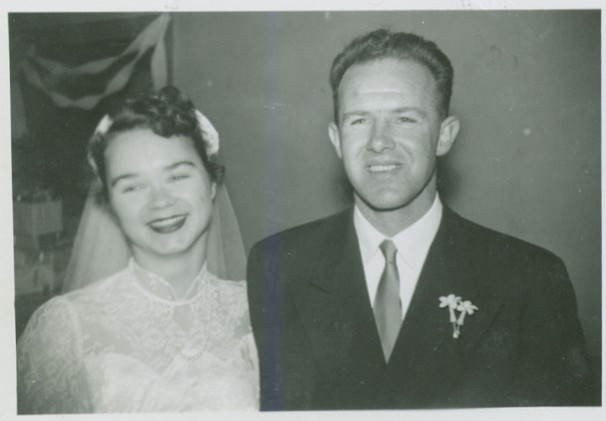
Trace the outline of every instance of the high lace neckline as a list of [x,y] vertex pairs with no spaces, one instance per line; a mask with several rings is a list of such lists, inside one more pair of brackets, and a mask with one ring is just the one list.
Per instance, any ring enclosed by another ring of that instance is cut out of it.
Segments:
[[191,282],[187,291],[181,298],[176,292],[171,283],[163,278],[143,268],[131,257],[129,261],[128,268],[132,275],[137,285],[142,288],[145,293],[158,300],[171,304],[178,305],[189,304],[199,296],[204,290],[204,288],[208,283],[213,275],[208,271],[206,261],[200,271]]

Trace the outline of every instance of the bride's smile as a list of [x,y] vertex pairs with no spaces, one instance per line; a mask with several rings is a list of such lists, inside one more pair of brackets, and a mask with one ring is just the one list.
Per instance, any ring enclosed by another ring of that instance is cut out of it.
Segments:
[[187,216],[185,215],[179,215],[170,217],[158,219],[153,221],[148,224],[152,230],[158,233],[162,234],[171,233],[180,229],[185,223]]

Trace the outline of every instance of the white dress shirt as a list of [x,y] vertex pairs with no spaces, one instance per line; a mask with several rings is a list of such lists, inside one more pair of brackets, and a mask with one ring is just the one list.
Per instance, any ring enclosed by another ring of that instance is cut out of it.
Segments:
[[379,232],[362,214],[356,205],[354,212],[354,224],[358,239],[371,306],[374,306],[375,297],[380,279],[385,267],[385,258],[379,248],[380,244],[387,239],[391,240],[397,248],[396,260],[400,281],[400,297],[402,305],[402,319],[405,316],[430,247],[438,230],[442,216],[443,206],[437,194],[434,202],[428,212],[409,227],[390,238]]

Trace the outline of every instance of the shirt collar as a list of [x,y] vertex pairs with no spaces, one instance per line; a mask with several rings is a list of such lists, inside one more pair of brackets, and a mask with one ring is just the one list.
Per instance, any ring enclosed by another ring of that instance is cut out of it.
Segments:
[[363,215],[356,205],[354,213],[354,224],[359,241],[362,260],[363,264],[367,264],[374,257],[376,253],[380,253],[379,246],[385,239],[391,239],[397,247],[399,256],[403,259],[404,262],[412,268],[420,268],[423,264],[426,256],[439,227],[441,221],[443,208],[439,195],[437,195],[430,209],[418,220],[404,230],[389,238],[377,230]]

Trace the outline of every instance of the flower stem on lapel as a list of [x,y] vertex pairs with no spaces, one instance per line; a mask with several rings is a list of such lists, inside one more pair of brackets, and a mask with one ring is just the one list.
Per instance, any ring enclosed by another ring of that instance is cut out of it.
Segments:
[[[474,311],[478,311],[478,307],[474,305],[468,300],[463,301],[462,298],[454,294],[450,294],[447,296],[443,296],[439,298],[440,302],[439,307],[442,308],[448,307],[449,311],[450,321],[453,327],[453,338],[457,338],[461,335],[460,328],[464,323],[465,316],[468,314],[473,315]],[[461,312],[457,318],[455,314],[455,310]]]

